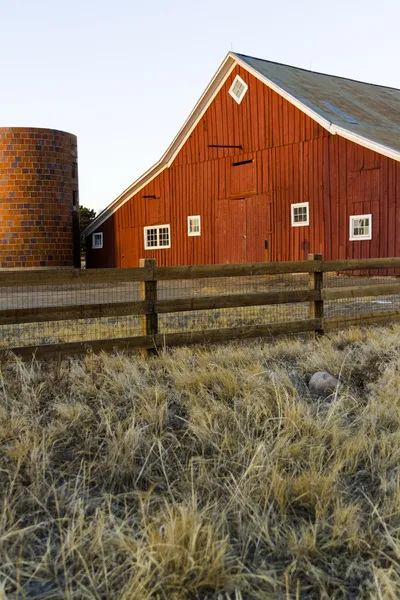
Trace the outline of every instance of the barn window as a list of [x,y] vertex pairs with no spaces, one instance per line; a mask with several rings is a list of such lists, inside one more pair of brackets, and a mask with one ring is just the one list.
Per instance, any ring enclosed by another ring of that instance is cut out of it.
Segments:
[[148,227],[144,227],[144,237],[145,249],[170,248],[170,224],[164,225]]
[[361,240],[368,240],[372,239],[372,217],[371,213],[366,215],[362,215],[350,216],[350,241]]
[[305,226],[309,225],[309,202],[303,203],[291,204],[292,214],[292,226]]
[[240,104],[248,88],[248,86],[238,74],[234,80],[229,90],[229,93],[234,99],[238,104]]
[[92,234],[92,248],[95,249],[99,249],[103,248],[103,233],[101,232],[97,233]]
[[201,236],[200,216],[188,216],[188,236]]

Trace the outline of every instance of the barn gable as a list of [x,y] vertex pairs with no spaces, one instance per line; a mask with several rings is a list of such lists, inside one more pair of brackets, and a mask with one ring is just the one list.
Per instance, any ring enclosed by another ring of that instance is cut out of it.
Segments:
[[[329,110],[338,112],[335,123],[326,121],[327,112],[316,115],[304,102],[299,108],[289,92],[287,77],[283,83],[287,90],[276,91],[274,81],[267,85],[261,75],[236,54],[235,61],[222,69],[162,159],[103,212],[86,231],[86,235],[104,230],[104,248],[94,250],[88,243],[87,266],[137,266],[141,257],[155,257],[160,266],[174,265],[306,259],[309,252],[322,252],[326,258],[342,258],[395,255],[400,253],[400,217],[396,207],[396,198],[400,197],[400,162],[385,155],[396,151],[394,147],[384,154],[367,147],[373,143],[381,148],[381,144],[368,140],[361,145],[344,138],[356,135],[354,131],[347,131],[346,136],[338,135],[334,128],[342,125],[344,105],[330,104]],[[355,241],[349,240],[349,216],[373,213],[373,234],[372,240]],[[246,89],[238,103],[231,92],[239,80],[237,90]],[[190,231],[190,222],[197,222],[198,236]]]
[[225,59],[181,129],[161,159],[108,206],[84,232],[87,237],[122,205],[138,192],[164,169],[170,166],[197,126],[235,68],[239,67],[250,74],[324,128],[333,135],[337,134],[383,155],[400,161],[400,90],[356,81],[334,76],[323,74],[230,52]]

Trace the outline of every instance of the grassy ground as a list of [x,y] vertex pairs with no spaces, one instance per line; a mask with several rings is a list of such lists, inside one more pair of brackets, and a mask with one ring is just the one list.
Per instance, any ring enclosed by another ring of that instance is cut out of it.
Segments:
[[[181,348],[147,361],[137,357],[100,355],[48,364],[23,364],[13,359],[1,366],[0,381],[0,598],[115,599],[302,599],[397,599],[400,595],[400,326],[385,329],[351,330],[315,341],[297,338],[213,347]],[[324,368],[340,378],[342,386],[329,401],[312,397],[306,387],[311,374]]]

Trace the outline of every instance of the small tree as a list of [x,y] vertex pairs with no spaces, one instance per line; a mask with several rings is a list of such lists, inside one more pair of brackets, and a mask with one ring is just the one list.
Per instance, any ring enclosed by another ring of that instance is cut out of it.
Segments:
[[96,216],[95,210],[82,206],[79,207],[80,217],[80,221],[81,243],[81,249],[84,253],[86,249],[86,239],[84,235],[83,236],[83,231],[92,223]]

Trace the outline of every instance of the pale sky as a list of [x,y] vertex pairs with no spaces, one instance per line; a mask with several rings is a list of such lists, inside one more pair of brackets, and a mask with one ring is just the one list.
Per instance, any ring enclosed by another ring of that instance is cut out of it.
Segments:
[[256,0],[203,0],[196,2],[180,0],[106,0],[0,0],[0,126],[46,127],[68,131],[78,135],[80,203],[100,211],[146,170],[159,159],[183,123],[229,50],[318,71],[400,88],[400,0]]

